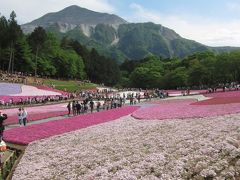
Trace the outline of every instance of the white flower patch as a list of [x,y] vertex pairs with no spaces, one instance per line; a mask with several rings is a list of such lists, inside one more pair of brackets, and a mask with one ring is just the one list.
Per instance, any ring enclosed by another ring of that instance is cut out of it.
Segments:
[[58,136],[34,142],[29,145],[21,161],[15,171],[12,180],[49,179],[115,179],[202,179],[206,178],[223,179],[236,179],[240,178],[240,116],[239,114],[216,117],[181,120],[167,120],[163,121],[155,120],[140,121],[128,116],[118,120],[90,127]]

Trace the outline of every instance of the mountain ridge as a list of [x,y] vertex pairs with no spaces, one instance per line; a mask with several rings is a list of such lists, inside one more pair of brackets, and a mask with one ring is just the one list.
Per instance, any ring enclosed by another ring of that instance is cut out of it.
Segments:
[[31,33],[36,26],[41,26],[48,31],[53,32],[58,35],[59,39],[65,36],[76,40],[90,48],[95,48],[102,54],[116,59],[121,62],[125,59],[140,59],[150,55],[158,55],[166,58],[177,57],[184,57],[193,53],[201,51],[227,52],[238,49],[238,47],[210,47],[192,40],[186,39],[182,37],[173,30],[164,26],[150,22],[142,23],[130,23],[118,16],[113,14],[95,12],[75,5],[73,5],[54,13],[49,13],[31,22],[21,26],[25,33]]

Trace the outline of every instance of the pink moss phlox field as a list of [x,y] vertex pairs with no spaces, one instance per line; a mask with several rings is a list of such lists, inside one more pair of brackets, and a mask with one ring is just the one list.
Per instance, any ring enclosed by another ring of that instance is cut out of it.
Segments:
[[223,115],[228,114],[239,113],[240,111],[240,103],[227,104],[209,105],[190,105],[195,102],[197,101],[195,100],[187,100],[183,101],[176,101],[172,102],[170,101],[157,104],[153,106],[149,107],[142,108],[133,113],[132,116],[138,119],[161,119],[159,120],[166,119],[175,119],[194,118],[209,117]]
[[43,180],[61,179],[74,180],[78,179],[83,180],[139,180],[188,180],[186,179],[197,180],[211,179],[218,180],[239,180],[240,174],[240,161],[239,157],[240,153],[240,118],[239,114],[233,114],[231,115],[193,119],[162,121],[157,120],[147,121],[140,121],[128,116],[123,117],[117,120],[68,133],[60,136],[56,136],[34,142],[28,145],[20,162],[14,172],[12,180]]
[[46,123],[30,125],[30,126],[23,127],[7,130],[4,133],[4,140],[7,142],[26,145],[27,144],[34,141],[50,137],[55,135],[59,135],[65,133],[73,131],[90,126],[110,121],[114,120],[126,115],[130,114],[139,108],[140,107],[134,106],[128,106],[122,108],[90,114],[72,117],[61,120],[51,121]]
[[205,95],[205,96],[210,97],[218,98],[219,97],[240,97],[240,91],[226,91],[228,92],[224,92],[210,93]]
[[194,103],[192,104],[195,105],[210,105],[223,104],[238,103],[240,103],[240,97],[216,97],[218,98],[213,98],[201,101]]
[[[67,104],[65,103],[61,104],[57,104],[41,106],[29,107],[25,107],[28,113],[28,121],[33,121],[47,118],[59,116],[67,114],[67,107],[66,109]],[[2,112],[8,115],[8,119],[3,123],[6,125],[13,124],[17,124],[18,122],[18,115],[17,117],[18,108],[14,108],[10,109],[6,109],[2,110]]]
[[63,95],[68,95],[69,93],[64,91],[58,90],[47,86],[41,85],[35,87],[39,88],[38,89],[50,91],[60,93]]
[[220,92],[207,94],[204,96],[211,97],[213,98],[206,100],[195,103],[193,104],[196,105],[207,105],[222,104],[239,103],[240,103],[240,91],[229,91],[225,92]]
[[[53,117],[62,116],[67,114],[67,111],[57,111],[55,112],[49,112],[33,114],[28,114],[28,122],[33,121],[42,120],[40,119],[45,119]],[[20,123],[18,121],[18,117],[13,115],[12,116],[8,116],[8,119],[3,123],[6,125],[16,124]]]

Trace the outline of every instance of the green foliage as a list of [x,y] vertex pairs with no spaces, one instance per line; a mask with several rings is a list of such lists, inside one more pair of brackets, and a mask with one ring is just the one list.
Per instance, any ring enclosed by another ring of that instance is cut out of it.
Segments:
[[41,47],[42,48],[43,45],[47,39],[47,34],[45,30],[41,27],[37,27],[30,35],[28,38],[29,40],[29,42],[34,52],[38,51]]
[[60,50],[55,58],[55,61],[54,61],[56,69],[57,69],[57,77],[62,78],[67,78],[71,79],[75,78],[79,79],[83,79],[85,75],[84,70],[84,66],[82,58],[74,51],[72,50]]
[[120,77],[120,72],[118,64],[113,60],[100,55],[94,48],[90,52],[83,46],[76,41],[69,42],[73,48],[77,53],[83,57],[83,59],[87,76],[92,82],[99,83],[103,83],[107,85],[113,85],[117,83],[119,81]]
[[15,61],[14,59],[15,67],[16,69],[21,72],[25,72],[32,73],[34,69],[35,64],[32,62],[33,56],[31,52],[32,51],[26,39],[26,37],[21,37],[23,38],[18,39],[15,46]]
[[49,79],[48,80],[44,79],[44,84],[46,84],[50,86],[54,85],[56,89],[62,90],[66,91],[65,90],[69,92],[73,92],[81,90],[89,89],[93,89],[96,88],[97,85],[92,83],[88,83],[76,81],[70,80],[69,81]]
[[[81,45],[77,42],[64,38],[60,44],[59,40],[51,33],[47,33],[42,27],[38,27],[28,36],[24,36],[21,32],[20,27],[15,20],[16,14],[13,12],[8,22],[4,16],[0,17],[0,35],[1,39],[0,44],[0,57],[1,63],[0,67],[3,71],[9,69],[9,65],[11,65],[13,70],[16,71],[26,72],[31,74],[37,71],[37,75],[52,77],[71,79],[84,79],[88,78],[95,82],[101,83],[112,84],[110,85],[116,84],[119,79],[120,74],[119,72],[119,68],[115,61],[104,57],[100,55],[95,51],[90,51],[85,47]],[[96,33],[101,33],[102,31],[101,25]],[[11,60],[9,63],[9,56]]]
[[159,87],[161,78],[162,77],[160,73],[155,71],[153,71],[149,68],[141,67],[137,67],[131,74],[130,78],[132,85],[132,87],[143,88],[154,88]]
[[188,76],[186,68],[183,67],[179,67],[177,68],[173,71],[166,74],[163,79],[164,79],[163,82],[165,88],[176,89],[178,87],[185,87],[187,86],[187,82]]
[[95,40],[100,42],[104,44],[111,44],[115,38],[116,37],[115,33],[115,29],[112,27],[108,25],[104,24],[98,24],[95,28],[94,34],[93,35],[93,39],[95,39]]

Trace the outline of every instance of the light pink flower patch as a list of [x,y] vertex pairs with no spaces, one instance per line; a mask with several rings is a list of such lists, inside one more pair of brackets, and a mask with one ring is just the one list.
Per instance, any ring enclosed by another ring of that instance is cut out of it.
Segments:
[[[45,119],[53,117],[62,116],[67,114],[67,111],[54,111],[56,112],[51,112],[39,113],[35,114],[37,113],[32,113],[28,114],[28,119],[27,117],[28,122],[33,121],[44,119]],[[3,123],[6,125],[14,124],[18,124],[19,123],[18,121],[18,117],[15,115],[11,115],[13,116],[8,116],[8,119]]]
[[[65,103],[63,104],[58,104],[41,106],[29,107],[25,107],[28,113],[28,121],[33,121],[47,118],[59,116],[67,114],[67,107],[66,109],[67,104]],[[3,123],[6,125],[13,124],[17,124],[18,122],[18,115],[17,117],[18,108],[14,108],[10,109],[6,109],[2,110],[2,112],[8,115],[8,119]]]
[[69,93],[64,91],[58,90],[47,86],[41,85],[35,87],[39,88],[38,89],[50,91],[59,93],[63,95],[68,95]]
[[161,119],[159,120],[166,119],[177,119],[192,118],[209,117],[223,115],[228,114],[239,113],[240,111],[240,103],[229,104],[209,105],[190,105],[195,102],[197,101],[195,100],[187,100],[183,101],[176,101],[172,102],[170,101],[161,103],[151,106],[147,106],[138,110],[132,114],[132,116],[138,119]]
[[25,145],[30,143],[31,142],[42,139],[50,137],[55,135],[59,135],[65,133],[73,131],[90,126],[110,121],[114,120],[126,115],[130,114],[139,108],[140,107],[134,106],[129,106],[121,108],[120,108],[107,111],[103,111],[96,113],[78,116],[73,117],[60,120],[52,121],[45,123],[40,124],[36,124],[29,126],[18,128],[7,130],[4,133],[4,141],[19,144],[23,144]]
[[215,97],[213,98],[222,97],[240,97],[240,91],[229,91],[225,92],[220,92],[207,94],[204,96],[211,97]]

